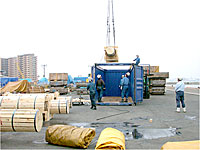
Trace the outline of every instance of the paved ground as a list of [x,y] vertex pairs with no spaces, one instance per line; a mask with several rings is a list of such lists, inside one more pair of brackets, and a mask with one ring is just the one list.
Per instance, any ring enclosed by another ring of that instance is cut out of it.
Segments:
[[[112,127],[121,130],[124,134],[126,138],[126,149],[160,149],[163,144],[169,141],[178,141],[199,140],[199,90],[195,90],[189,91],[188,95],[186,91],[185,97],[187,109],[187,113],[175,113],[175,94],[172,90],[167,91],[165,95],[157,95],[153,96],[149,99],[145,99],[142,103],[135,106],[99,106],[96,111],[90,109],[90,106],[73,106],[68,115],[62,114],[54,115],[54,118],[48,122],[44,122],[44,126],[39,133],[21,133],[19,132],[15,133],[13,132],[1,133],[1,149],[6,149],[73,149],[71,148],[53,145],[51,145],[45,142],[45,131],[49,125],[58,124],[67,124],[79,126],[90,127],[96,127],[96,135],[88,148],[89,149],[94,149],[99,135],[102,130],[107,127]],[[152,118],[152,123],[148,121]]]

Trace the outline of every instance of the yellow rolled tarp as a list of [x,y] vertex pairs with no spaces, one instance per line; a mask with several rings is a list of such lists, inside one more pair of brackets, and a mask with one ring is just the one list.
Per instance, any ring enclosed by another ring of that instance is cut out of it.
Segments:
[[178,150],[186,149],[195,150],[199,150],[200,148],[200,140],[194,140],[196,141],[191,141],[177,142],[168,142],[164,144],[161,148],[161,150],[165,150],[180,149]]
[[45,138],[48,143],[65,146],[83,148],[87,148],[91,142],[93,138],[94,138],[96,133],[95,134],[95,129],[87,128],[79,128],[74,126],[64,125],[52,125],[54,126],[49,126],[46,131],[46,136]]
[[125,137],[123,133],[116,129],[112,128],[107,128],[103,130],[100,135],[96,145],[96,150],[101,149],[118,149],[125,150]]

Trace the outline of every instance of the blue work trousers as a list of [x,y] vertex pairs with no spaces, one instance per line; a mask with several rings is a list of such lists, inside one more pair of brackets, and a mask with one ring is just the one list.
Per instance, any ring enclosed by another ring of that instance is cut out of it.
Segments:
[[95,95],[95,93],[90,93],[90,98],[92,106],[96,106]]
[[122,89],[121,96],[123,100],[125,95],[126,99],[128,99],[128,86],[123,86]]
[[184,97],[184,91],[180,91],[176,92],[176,100],[177,108],[180,108],[180,101],[182,105],[182,108],[185,108]]
[[101,100],[103,96],[103,87],[98,87],[97,92],[97,100],[100,101],[101,101]]

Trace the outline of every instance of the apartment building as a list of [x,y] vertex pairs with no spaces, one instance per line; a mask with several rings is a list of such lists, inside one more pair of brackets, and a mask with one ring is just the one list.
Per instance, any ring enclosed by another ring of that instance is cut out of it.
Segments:
[[8,76],[8,59],[6,58],[0,58],[0,70],[2,75],[7,76]]
[[[29,78],[33,80],[33,81],[37,81],[37,56],[34,56],[34,54],[25,54],[23,55],[18,55],[17,57],[5,58],[7,59],[2,58],[1,57],[0,64],[0,70],[4,70],[8,73],[7,74],[3,74],[10,77],[27,78]],[[7,60],[7,63],[6,61]]]

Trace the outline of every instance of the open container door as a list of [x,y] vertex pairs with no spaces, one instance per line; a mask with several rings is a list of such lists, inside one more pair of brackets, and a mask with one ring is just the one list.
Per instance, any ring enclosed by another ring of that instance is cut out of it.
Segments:
[[[100,74],[105,83],[106,87],[106,89],[103,94],[103,102],[99,102],[96,104],[101,105],[130,105],[138,103],[143,101],[143,68],[140,66],[136,66],[130,63],[105,63],[101,64],[94,64],[96,65],[92,67],[92,76],[96,84],[97,79],[97,75]],[[127,74],[125,73],[130,72],[129,81],[129,99],[128,103],[120,103],[121,99],[121,91],[119,87],[120,84],[121,76]],[[111,67],[111,68],[108,67],[112,66]]]

